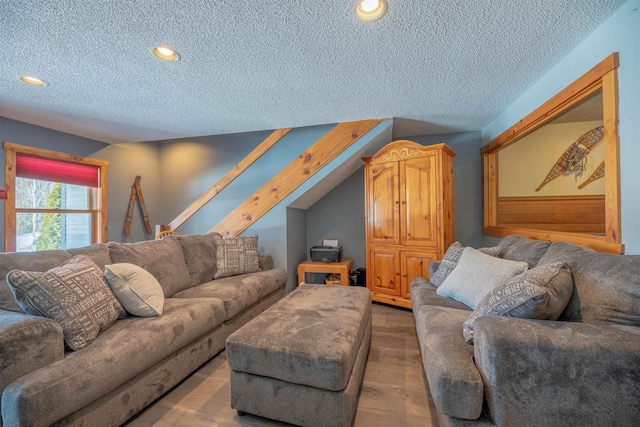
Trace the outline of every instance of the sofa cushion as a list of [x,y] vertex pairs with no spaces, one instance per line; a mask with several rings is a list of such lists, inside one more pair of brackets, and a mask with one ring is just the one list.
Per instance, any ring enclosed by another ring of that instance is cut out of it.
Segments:
[[[430,278],[431,284],[437,287],[440,286],[457,265],[465,247],[456,241],[448,248],[436,271]],[[495,247],[480,248],[478,250],[488,255],[498,257],[501,253],[501,248],[497,246]]]
[[50,250],[48,251],[28,252],[0,253],[0,309],[17,312],[24,312],[17,302],[6,281],[7,274],[12,270],[18,269],[27,271],[44,272],[50,269],[61,265],[65,261],[72,257],[66,250]]
[[[113,326],[103,333],[90,345],[79,351],[67,354],[64,359],[22,377],[10,385],[5,391],[3,397],[3,407],[21,414],[20,425],[49,425],[84,407],[140,374],[221,325],[224,319],[224,309],[222,301],[214,299],[176,299],[170,298],[166,300],[163,317],[130,317],[117,321]],[[19,408],[30,408],[20,412]]]
[[8,384],[28,373],[61,359],[64,357],[64,342],[62,329],[59,323],[49,318],[31,316],[26,314],[0,310],[0,394]]
[[26,313],[51,318],[61,324],[65,342],[73,350],[82,349],[92,342],[100,332],[108,328],[120,317],[127,315],[111,291],[102,272],[93,261],[84,255],[78,255],[65,262],[62,266],[51,269],[46,272],[31,272],[13,269],[7,276],[7,281],[20,305]]
[[410,285],[410,294],[413,307],[417,308],[426,305],[455,308],[465,310],[470,310],[472,309],[460,302],[448,297],[441,296],[437,294],[437,288],[429,282],[426,278],[420,277],[414,277]]
[[215,238],[222,238],[218,233],[213,233],[202,235],[195,235],[175,236],[181,246],[187,268],[189,272],[191,282],[191,286],[196,286],[202,283],[213,280],[216,270],[216,249]]
[[570,269],[565,262],[556,262],[538,266],[517,276],[496,288],[483,298],[468,319],[464,322],[463,333],[467,343],[473,343],[473,330],[475,322],[479,317],[487,315],[494,316],[503,316],[544,320],[556,320],[565,308],[573,292],[573,281]]
[[119,263],[105,266],[105,277],[115,296],[127,312],[133,315],[142,317],[159,316],[163,314],[164,298],[162,287],[152,274],[142,268],[133,264],[127,263]]
[[241,313],[247,308],[259,301],[263,297],[270,294],[285,285],[287,280],[286,273],[283,269],[274,269],[267,271],[227,277],[204,283],[195,287],[184,290],[175,294],[174,298],[198,298],[202,297],[211,298],[217,298],[223,301],[227,320],[232,318]]
[[77,248],[69,249],[65,250],[70,254],[70,258],[77,255],[86,255],[103,271],[105,266],[112,263],[107,245],[103,243],[97,243],[88,246]]
[[433,400],[437,409],[444,414],[452,417],[473,420],[477,419],[481,414],[483,402],[483,382],[473,360],[474,354],[473,346],[466,344],[462,332],[462,325],[469,315],[469,311],[446,307],[423,305],[414,308],[417,335],[419,340],[424,368]]
[[512,261],[494,257],[468,247],[464,251],[457,266],[449,275],[437,290],[438,295],[449,297],[461,302],[474,309],[482,298],[493,289],[515,276],[527,270],[528,266],[527,262]]
[[250,236],[244,236],[224,238],[220,237],[215,237],[216,249],[216,271],[214,277],[216,279],[236,275],[256,272],[260,271],[258,255],[258,235],[252,235]]
[[521,261],[527,262],[530,268],[536,266],[551,244],[551,241],[545,241],[525,238],[517,235],[511,235],[504,238],[499,244],[502,249],[502,258],[510,260]]
[[640,255],[619,255],[600,253],[565,242],[552,243],[545,256],[540,260],[540,264],[556,261],[566,261],[572,272],[574,283],[574,292],[566,308],[558,320],[585,322],[602,322],[626,325],[640,326]]
[[131,263],[140,266],[152,274],[162,286],[165,297],[171,297],[176,293],[191,286],[191,279],[185,262],[181,245],[174,237],[168,237],[161,240],[132,243],[125,243],[109,242],[108,246],[112,263]]

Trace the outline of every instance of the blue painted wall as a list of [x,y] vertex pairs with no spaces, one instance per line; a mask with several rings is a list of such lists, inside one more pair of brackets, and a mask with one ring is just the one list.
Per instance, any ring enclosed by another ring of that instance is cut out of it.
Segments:
[[309,257],[308,252],[310,247],[321,244],[324,239],[337,239],[343,248],[343,256],[354,260],[354,268],[366,266],[365,235],[365,211],[364,188],[364,167],[360,167],[357,171],[317,202],[306,211],[306,221],[307,225],[306,234],[305,256]]
[[[637,187],[640,180],[640,169],[637,164],[640,157],[640,0],[630,0],[590,35],[548,73],[499,116],[482,130],[483,143],[488,142],[528,114],[613,52],[619,52],[620,64],[618,71],[619,97],[619,121],[622,221],[622,240],[625,245],[627,254],[640,254],[640,192]],[[488,237],[484,240],[489,243],[495,240]]]
[[[202,137],[158,142],[160,149],[161,189],[168,197],[162,198],[162,223],[166,224],[171,221],[195,200],[220,179],[269,135],[271,131]],[[318,126],[294,129],[287,134],[273,147],[262,156],[244,173],[235,180],[182,226],[177,230],[181,234],[193,234],[206,232],[251,195],[283,168],[326,133],[333,125]]]
[[[108,194],[108,241],[140,241],[151,237],[144,233],[140,211],[136,208],[129,238],[125,237],[122,231],[129,199],[130,187],[138,173],[143,177],[142,186],[146,204],[153,224],[157,221],[159,209],[159,151],[155,145],[144,143],[112,145],[5,118],[0,117],[0,141],[6,141],[18,144],[100,159],[109,161]],[[0,246],[4,251],[4,202],[0,202]],[[4,150],[0,150],[0,164],[4,164]],[[0,174],[0,188],[4,188],[4,174]]]

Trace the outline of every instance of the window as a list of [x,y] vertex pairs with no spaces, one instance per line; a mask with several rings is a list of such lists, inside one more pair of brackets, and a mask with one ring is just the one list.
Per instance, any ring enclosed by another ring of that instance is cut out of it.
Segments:
[[5,252],[57,249],[68,249],[106,241],[107,235],[106,222],[107,216],[106,187],[108,162],[5,142],[5,186],[8,193],[5,208]]

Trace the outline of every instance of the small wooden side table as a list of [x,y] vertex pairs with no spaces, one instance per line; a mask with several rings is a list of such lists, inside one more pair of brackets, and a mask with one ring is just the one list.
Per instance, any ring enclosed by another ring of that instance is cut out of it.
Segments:
[[341,261],[328,263],[324,262],[315,262],[308,260],[299,264],[298,269],[298,284],[299,284],[305,281],[305,273],[329,273],[340,274],[340,286],[349,286],[349,277],[353,264],[352,259],[344,258]]

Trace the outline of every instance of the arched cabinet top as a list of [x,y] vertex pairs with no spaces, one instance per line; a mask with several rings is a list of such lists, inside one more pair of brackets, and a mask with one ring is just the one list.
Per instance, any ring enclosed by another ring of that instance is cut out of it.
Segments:
[[371,157],[364,157],[363,160],[367,162],[379,162],[396,161],[416,157],[420,157],[431,154],[435,151],[441,150],[453,157],[455,156],[455,152],[444,143],[429,145],[425,146],[413,141],[407,140],[397,140],[387,145]]

